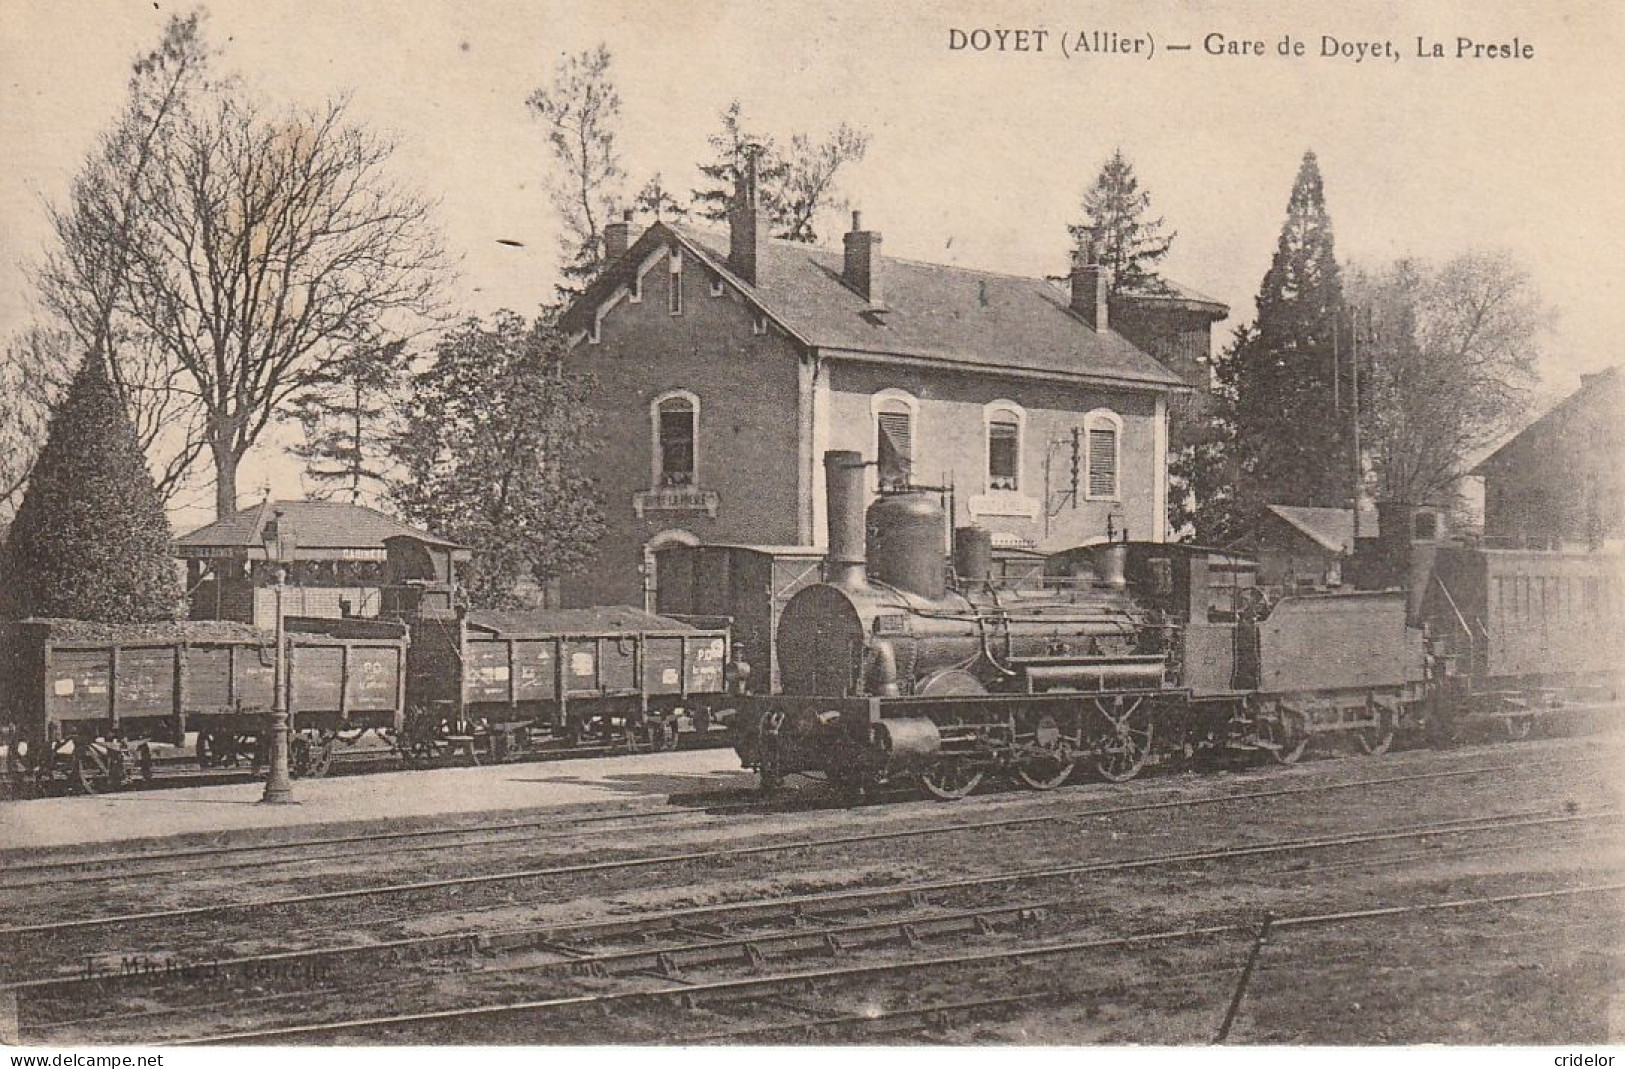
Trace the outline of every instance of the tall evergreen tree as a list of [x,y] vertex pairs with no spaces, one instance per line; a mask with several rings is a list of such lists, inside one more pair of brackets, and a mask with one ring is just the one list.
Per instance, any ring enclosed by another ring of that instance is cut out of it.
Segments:
[[721,129],[708,139],[714,154],[710,162],[698,166],[705,183],[691,193],[692,210],[701,217],[717,222],[727,218],[746,160],[755,156],[760,204],[769,217],[774,237],[810,244],[818,242],[818,219],[842,208],[846,203],[839,191],[838,176],[844,167],[862,161],[870,139],[868,133],[843,121],[821,141],[802,132],[792,135],[785,150],[771,137],[748,128],[740,101],[734,99],[721,114]]
[[771,136],[748,128],[741,101],[735,99],[719,114],[721,128],[707,138],[713,154],[710,161],[697,166],[704,183],[691,192],[692,211],[701,218],[713,221],[725,220],[733,202],[734,194],[749,157],[755,154],[761,207],[776,221],[781,211],[775,194],[787,171]]
[[147,468],[131,422],[110,381],[103,357],[94,353],[85,360],[51,418],[50,429],[13,524],[7,545],[8,575],[4,583],[15,615],[78,618],[113,624],[174,619],[180,610],[182,593],[171,552],[171,534],[161,497]]
[[1082,200],[1086,221],[1067,227],[1077,248],[1081,249],[1086,241],[1094,240],[1101,264],[1111,269],[1112,293],[1155,290],[1160,282],[1156,266],[1167,254],[1177,233],[1164,233],[1164,218],[1148,218],[1151,194],[1141,189],[1132,165],[1118,148],[1104,165]]
[[1236,500],[1244,518],[1265,503],[1347,508],[1351,492],[1350,424],[1353,420],[1338,327],[1343,315],[1343,289],[1317,161],[1313,152],[1306,152],[1299,169],[1274,258],[1258,293],[1255,332],[1230,355],[1225,373],[1232,379],[1235,399],[1234,430],[1242,480]]
[[397,392],[407,369],[405,342],[399,339],[382,344],[366,343],[354,347],[324,367],[307,392],[293,399],[291,415],[301,423],[305,440],[289,450],[306,465],[306,475],[316,484],[310,495],[321,500],[341,493],[354,505],[381,489],[391,464],[390,440]]

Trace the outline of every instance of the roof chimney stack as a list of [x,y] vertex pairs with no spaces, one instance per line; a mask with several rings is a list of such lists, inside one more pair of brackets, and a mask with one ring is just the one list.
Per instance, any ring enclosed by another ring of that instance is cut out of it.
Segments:
[[766,221],[762,215],[758,199],[758,160],[761,150],[758,146],[747,146],[744,151],[745,159],[742,173],[737,176],[734,202],[729,210],[730,242],[728,265],[733,273],[751,285],[756,285],[766,243]]
[[851,231],[844,236],[845,255],[842,281],[868,301],[871,308],[884,308],[880,253],[882,236],[879,232],[862,230],[861,212],[853,211]]
[[615,262],[625,255],[631,245],[632,210],[628,209],[623,212],[621,221],[608,223],[604,228],[604,261],[606,266]]
[[1091,232],[1078,249],[1074,250],[1070,279],[1071,296],[1070,307],[1098,332],[1104,332],[1110,327],[1108,310],[1110,287],[1109,270],[1100,264],[1098,254],[1098,234]]

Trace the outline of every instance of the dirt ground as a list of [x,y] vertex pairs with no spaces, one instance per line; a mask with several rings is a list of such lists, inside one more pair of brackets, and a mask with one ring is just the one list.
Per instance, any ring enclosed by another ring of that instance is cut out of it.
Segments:
[[[1625,821],[1621,817],[1619,734],[1310,761],[1298,767],[1159,776],[1126,785],[1080,784],[1049,794],[993,791],[953,805],[905,799],[860,807],[694,816],[573,836],[567,827],[523,841],[352,860],[334,856],[244,870],[199,871],[191,878],[3,893],[0,904],[14,915],[53,909],[84,916],[601,859],[782,844],[785,849],[403,896],[364,905],[292,910],[268,928],[265,916],[224,916],[185,926],[98,929],[55,946],[52,955],[178,946],[230,954],[447,931],[486,931],[853,887],[871,887],[1343,836],[1501,815],[1507,826],[1208,861],[1171,862],[1048,879],[983,895],[1061,901],[1023,929],[894,949],[878,959],[902,964],[932,956],[1223,925],[1242,926],[1225,936],[901,972],[812,988],[795,1002],[816,1016],[867,1010],[882,1020],[895,1011],[1020,994],[1025,1002],[942,1013],[895,1027],[752,1039],[971,1044],[1204,1044],[1213,1040],[1252,942],[1248,934],[1268,912],[1282,919],[1625,883]],[[1263,948],[1229,1038],[1261,1044],[1592,1043],[1625,1041],[1625,893],[1616,890],[1278,928]],[[670,1042],[797,1019],[768,1006],[701,1002],[693,1008],[643,1002],[618,1007],[612,1035],[599,1015],[405,1027],[368,1042]],[[439,1006],[552,997],[590,987],[511,974],[401,969],[398,986],[317,995],[221,1018],[227,1028],[363,1016]],[[1319,791],[1315,787],[1477,769],[1475,774]],[[892,833],[888,840],[825,843],[865,832]],[[1024,823],[975,830],[963,824],[1031,817]]]

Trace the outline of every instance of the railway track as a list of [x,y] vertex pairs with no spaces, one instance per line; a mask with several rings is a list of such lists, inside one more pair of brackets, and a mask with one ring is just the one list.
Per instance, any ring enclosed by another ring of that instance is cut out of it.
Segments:
[[[120,791],[155,791],[258,782],[265,778],[266,768],[249,764],[199,769],[195,758],[181,753],[152,758],[150,775],[133,774]],[[508,757],[500,764],[541,764],[579,759],[611,757],[654,752],[644,744],[583,745],[547,742]],[[385,749],[335,753],[323,777],[349,776],[413,770],[396,750]],[[0,799],[25,800],[36,795],[33,783],[7,770],[5,760],[0,756]],[[731,745],[727,733],[716,729],[703,736],[691,733],[679,738],[678,750],[719,749]],[[470,763],[466,754],[453,754],[433,767],[456,767]],[[58,781],[59,793],[76,793],[68,781]],[[483,756],[475,764],[490,763]]]
[[[669,1002],[690,1010],[700,1003],[767,1002],[815,1014],[819,1019],[777,1028],[770,1026],[702,1034],[707,1041],[727,1041],[812,1028],[825,1031],[875,1019],[873,1013],[841,1016],[805,1005],[804,997],[818,986],[880,980],[982,966],[1004,967],[1041,958],[1109,951],[1143,952],[1172,944],[1212,943],[1251,936],[1257,926],[1249,921],[1142,930],[1131,933],[1050,940],[1027,946],[1002,945],[957,953],[918,956],[931,940],[951,935],[993,938],[1043,920],[1047,912],[1072,903],[1049,901],[884,920],[741,939],[694,942],[681,947],[607,951],[547,965],[550,970],[598,982],[631,978],[638,986],[570,992],[547,997],[507,1001],[172,1038],[176,1044],[299,1042],[348,1036],[386,1042],[425,1026],[459,1025],[517,1014],[536,1024],[553,1015],[615,1010],[636,1003]],[[1448,910],[1474,910],[1585,895],[1616,895],[1625,891],[1625,879],[1597,883],[1361,909],[1295,913],[1271,919],[1274,932],[1378,921]],[[893,1016],[911,1016],[1016,1005],[1054,996],[1042,991],[902,1009]],[[814,969],[771,970],[769,952],[796,960],[812,954],[838,963]],[[851,962],[841,960],[871,947],[900,948],[911,955],[903,960]],[[721,964],[748,971],[748,975],[694,976],[685,970]],[[536,972],[536,965],[514,967]]]
[[[399,969],[400,964],[477,960],[482,980],[505,974],[606,979],[651,976],[687,983],[686,969],[737,966],[763,968],[769,960],[813,954],[844,955],[900,945],[912,949],[934,937],[963,934],[981,938],[1044,920],[1049,914],[1089,905],[1094,899],[1069,896],[977,902],[951,901],[954,895],[1012,891],[1063,878],[1331,851],[1423,839],[1537,831],[1543,834],[1614,817],[1610,814],[1530,813],[1494,818],[1464,818],[1378,833],[1287,840],[1202,851],[1190,851],[895,886],[728,903],[635,917],[485,933],[465,932],[388,943],[266,955],[193,966],[190,973],[166,968],[111,975],[44,978],[9,985],[21,1008],[69,1014],[68,1020],[42,1030],[44,1039],[81,1037],[98,1024],[160,1028],[167,1018],[184,1032],[198,1006],[131,1014],[118,1009],[100,1020],[74,1016],[61,1005],[118,1003],[119,992],[137,992],[145,1005],[171,982],[183,988],[201,979],[206,1005],[218,1005],[221,992],[238,983],[255,990],[277,975],[302,980],[295,992],[229,1001],[237,1009],[271,1010],[277,1003],[308,1001],[314,989],[351,995],[388,988],[389,998],[432,999],[433,978],[426,982],[428,990],[414,991]],[[315,978],[361,977],[364,984],[309,983]],[[388,982],[374,980],[385,964],[394,964]]]
[[[28,851],[0,851],[7,878],[0,879],[0,892],[63,884],[77,885],[135,878],[194,875],[199,872],[274,867],[325,860],[351,860],[361,856],[441,851],[457,847],[531,843],[569,838],[588,826],[639,821],[660,824],[701,815],[712,820],[743,815],[778,815],[848,808],[848,800],[824,798],[739,802],[673,809],[665,806],[617,813],[500,821],[446,827],[374,831],[298,839],[294,841],[255,841],[109,854],[88,854],[27,861]],[[1464,777],[1542,768],[1573,767],[1573,760],[1557,760],[1511,763],[1445,772],[1364,779],[1305,790],[1333,789]],[[1236,800],[1279,796],[1276,791],[1237,793]],[[328,846],[344,849],[298,856],[287,855]],[[1258,770],[1262,775],[1289,775],[1287,768]],[[1316,766],[1293,766],[1299,774]]]
[[[983,820],[954,820],[930,825],[685,852],[668,852],[414,881],[129,913],[81,917],[0,928],[0,948],[19,939],[81,930],[194,919],[353,900],[667,866],[695,865],[769,854],[1029,826],[1046,823],[1073,823],[1100,818],[1165,810],[1181,810],[1221,804],[1261,801],[1355,789],[1387,787],[1490,775],[1531,767],[1528,763],[1426,772],[1233,792],[1195,798],[1172,798],[1077,810],[1051,796],[1041,803],[1045,811]],[[170,869],[94,874],[97,880],[190,875],[209,867],[190,863]],[[41,883],[14,881],[4,889],[23,890],[62,882],[78,884],[91,877],[78,871]],[[326,843],[352,845],[419,833],[382,833],[378,836],[330,837]],[[288,864],[291,860],[255,858],[239,859],[238,868]],[[453,829],[448,840],[430,848],[442,850],[455,848],[468,829]],[[208,857],[208,851],[181,851],[189,858]],[[348,849],[333,856],[351,860],[358,854]],[[225,848],[239,853],[252,847]]]

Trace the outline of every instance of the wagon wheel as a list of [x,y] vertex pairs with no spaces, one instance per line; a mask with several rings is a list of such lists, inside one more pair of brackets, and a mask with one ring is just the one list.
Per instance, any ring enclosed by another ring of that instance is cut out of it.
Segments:
[[125,751],[120,747],[111,747],[95,742],[77,741],[74,747],[71,771],[72,781],[84,794],[92,795],[105,791],[111,792],[120,790],[125,785],[128,775],[128,763]]
[[1103,778],[1112,782],[1124,782],[1137,776],[1150,758],[1154,733],[1154,722],[1143,698],[1125,699],[1120,696],[1113,699],[1109,712],[1103,699],[1093,699],[1097,710],[1111,722],[1112,732],[1101,744],[1095,768]]
[[1044,716],[1037,726],[1036,743],[1046,751],[1042,753],[1030,753],[1017,763],[1013,769],[1015,777],[1028,788],[1043,791],[1052,790],[1064,784],[1072,775],[1076,766],[1076,758],[1066,740],[1060,733],[1052,718]]
[[336,736],[331,734],[322,734],[313,742],[311,766],[308,774],[312,778],[320,778],[326,776],[330,769],[333,761],[335,741]]
[[216,767],[222,764],[225,756],[220,752],[219,740],[213,732],[205,731],[198,731],[195,743],[195,758],[199,767],[205,769]]
[[591,744],[590,722],[585,718],[572,716],[567,718],[566,727],[566,733],[569,744],[573,747],[582,747]]
[[23,738],[14,738],[8,749],[6,766],[15,790],[21,794],[33,793],[42,795],[48,793],[53,779],[54,763],[54,753],[49,746],[37,746],[30,740]]
[[1532,735],[1535,724],[1535,716],[1530,713],[1507,715],[1503,720],[1504,730],[1509,741],[1525,741]]
[[1377,726],[1359,729],[1355,735],[1361,748],[1367,755],[1378,756],[1386,753],[1392,745],[1395,735],[1395,717],[1385,709],[1377,707],[1375,711],[1377,719]]
[[920,777],[921,784],[930,795],[941,800],[956,800],[968,796],[980,783],[985,772],[960,759],[949,757],[937,759]]
[[1277,713],[1261,714],[1256,721],[1256,732],[1259,743],[1278,763],[1291,765],[1299,761],[1306,749],[1309,741],[1309,734],[1304,728],[1300,714],[1283,710]]
[[302,733],[289,739],[289,773],[294,778],[320,778],[326,775],[331,765],[333,750],[333,741],[332,737],[316,738]]
[[662,717],[653,719],[648,723],[646,731],[651,749],[656,752],[668,752],[676,749],[679,741],[679,734],[675,717]]
[[419,769],[429,768],[439,763],[442,752],[440,743],[432,737],[423,737],[406,740],[400,748],[403,763],[410,769]]
[[756,726],[757,737],[755,751],[756,762],[759,778],[759,792],[764,797],[769,797],[782,789],[784,782],[780,737],[780,732],[787,716],[780,710],[771,710],[762,716]]

